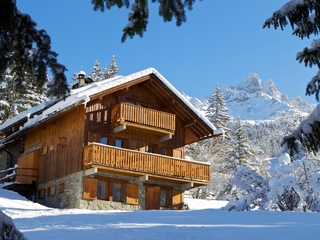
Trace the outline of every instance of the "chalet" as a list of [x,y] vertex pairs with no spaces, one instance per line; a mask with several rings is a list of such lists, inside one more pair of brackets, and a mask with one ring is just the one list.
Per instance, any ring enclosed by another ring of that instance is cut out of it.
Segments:
[[72,89],[70,95],[63,100],[52,100],[30,109],[4,122],[0,127],[0,166],[3,181],[11,181],[4,184],[5,188],[17,191],[42,204],[53,207],[62,208],[118,209],[132,210],[137,209],[181,209],[184,201],[184,191],[195,187],[208,185],[210,178],[210,167],[208,163],[185,159],[184,145],[220,135],[224,130],[215,128],[198,110],[157,71],[151,68],[127,76],[108,79],[98,82],[85,81]]

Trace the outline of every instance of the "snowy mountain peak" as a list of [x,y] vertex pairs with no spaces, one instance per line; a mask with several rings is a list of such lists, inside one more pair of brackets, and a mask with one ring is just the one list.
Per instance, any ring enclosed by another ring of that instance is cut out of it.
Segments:
[[238,87],[239,90],[241,90],[245,91],[250,94],[250,93],[254,93],[257,92],[262,91],[263,87],[262,86],[262,81],[259,76],[258,74],[252,73],[250,75],[249,73],[243,81]]
[[[275,83],[270,79],[264,82],[261,79],[257,73],[252,73],[247,75],[241,83],[237,86],[233,86],[225,88],[219,88],[224,97],[228,110],[229,115],[235,119],[239,117],[243,120],[270,120],[294,115],[305,116],[309,115],[316,106],[307,102],[299,97],[291,99],[285,94],[280,92],[277,88]],[[204,114],[207,108],[208,103],[207,99],[203,100],[193,97],[189,97],[184,94],[187,99]]]
[[276,87],[275,83],[270,79],[266,81],[263,85],[263,91],[267,94],[271,96],[276,96],[279,92]]
[[285,94],[280,92],[277,88],[274,82],[270,79],[263,83],[258,74],[253,73],[247,75],[245,79],[240,83],[238,87],[234,87],[226,88],[221,90],[224,96],[229,111],[229,115],[233,117],[239,116],[243,120],[266,120],[293,115],[308,115],[313,110],[315,106],[306,102],[299,97],[291,99]]

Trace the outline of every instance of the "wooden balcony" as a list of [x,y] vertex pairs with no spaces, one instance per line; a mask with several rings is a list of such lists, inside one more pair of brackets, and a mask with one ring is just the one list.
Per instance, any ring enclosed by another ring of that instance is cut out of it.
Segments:
[[128,128],[138,128],[141,130],[145,130],[154,132],[154,133],[162,136],[169,135],[173,135],[175,131],[175,115],[170,113],[160,111],[135,105],[124,103],[119,103],[113,107],[111,115],[114,126],[114,131],[117,132],[122,131]]
[[192,161],[171,157],[132,150],[124,149],[97,143],[94,143],[84,147],[83,162],[85,169],[94,168],[94,167],[100,170],[105,170],[108,172],[113,172],[119,174],[137,177],[148,176],[149,179],[171,182],[180,184],[187,183],[192,183],[192,186],[197,186],[208,185],[210,178],[210,165],[206,163]]

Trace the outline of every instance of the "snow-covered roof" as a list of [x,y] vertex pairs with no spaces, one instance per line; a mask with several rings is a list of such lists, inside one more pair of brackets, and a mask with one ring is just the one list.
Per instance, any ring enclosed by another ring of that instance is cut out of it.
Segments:
[[51,117],[59,113],[69,109],[80,104],[85,104],[91,100],[90,97],[112,88],[131,82],[139,78],[147,76],[153,74],[171,91],[208,126],[212,129],[212,132],[216,135],[223,134],[223,129],[216,129],[214,125],[193,106],[179,91],[154,68],[149,68],[126,76],[119,76],[90,84],[86,86],[77,89],[71,90],[70,95],[63,100],[54,103],[54,100],[49,101],[41,104],[35,107],[29,109],[6,121],[0,125],[0,132],[16,123],[21,120],[27,118],[27,122],[22,126],[18,132],[24,129],[29,128],[39,123],[47,120]]

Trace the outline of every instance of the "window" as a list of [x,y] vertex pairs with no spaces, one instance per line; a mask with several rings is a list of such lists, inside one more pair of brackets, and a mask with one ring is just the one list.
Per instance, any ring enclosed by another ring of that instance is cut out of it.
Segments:
[[115,142],[115,146],[121,148],[123,148],[124,143],[123,145],[123,143],[124,141],[120,139],[116,139]]
[[140,107],[149,108],[149,105],[147,103],[143,103],[138,101],[132,100],[128,100],[124,102],[127,104],[135,105]]
[[45,197],[45,189],[43,188],[44,189],[40,189],[39,192],[39,199],[44,199]]
[[112,186],[112,201],[118,201],[118,202],[122,201],[121,196],[122,198],[122,184],[117,183],[113,183]]
[[107,183],[105,182],[98,182],[97,189],[98,187],[97,192],[97,198],[102,200],[106,200],[107,198]]
[[106,109],[104,112],[104,115],[103,119],[104,123],[107,123],[108,117],[108,113]]
[[52,186],[49,188],[50,193],[50,197],[54,197],[55,195],[55,188],[56,187]]
[[47,190],[47,197],[54,197],[55,195],[55,187],[53,186],[49,186]]
[[59,185],[59,194],[64,193],[65,185],[64,186],[65,183],[64,182],[60,182]]
[[[95,192],[95,195],[91,195],[91,199],[98,199],[102,200],[119,202],[123,202],[124,184],[124,183],[116,181],[115,180],[115,183],[113,179],[109,179],[102,177],[97,177],[100,179],[92,179],[96,181],[96,184],[90,184],[90,187],[94,187],[96,189],[94,190],[90,190],[90,192]],[[90,198],[86,198],[84,199],[88,199]]]
[[167,190],[161,190],[160,193],[160,207],[168,207],[167,200]]
[[100,143],[107,145],[108,145],[108,138],[107,137],[103,137],[101,138],[100,139]]
[[162,147],[160,150],[160,154],[163,155],[167,155],[167,149]]
[[146,151],[147,149],[147,152],[151,153],[155,153],[156,151],[156,146],[152,145],[148,145]]

